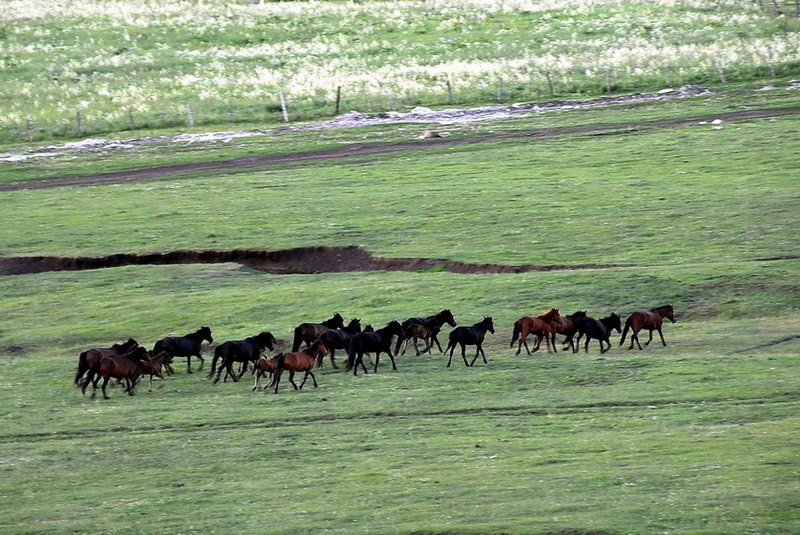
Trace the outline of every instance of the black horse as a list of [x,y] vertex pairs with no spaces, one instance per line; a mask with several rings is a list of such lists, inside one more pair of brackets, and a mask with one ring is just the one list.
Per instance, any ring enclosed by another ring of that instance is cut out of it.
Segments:
[[366,374],[367,370],[363,362],[363,357],[365,353],[376,352],[374,370],[376,373],[381,352],[385,352],[391,360],[393,370],[397,369],[391,347],[392,340],[393,336],[401,337],[404,333],[400,323],[394,319],[384,327],[373,332],[362,332],[357,334],[352,337],[348,354],[348,360],[345,367],[345,371],[353,370],[354,375],[357,375],[357,370],[359,363]]
[[[594,318],[588,317],[582,318],[577,321],[577,337],[574,352],[578,352],[581,338],[586,335],[586,340],[584,346],[584,351],[588,351],[588,347],[589,343],[592,338],[598,339],[600,344],[601,354],[609,350],[611,346],[610,337],[613,329],[619,333],[621,329],[621,323],[620,316],[613,312],[612,314],[599,320]],[[604,350],[603,346],[603,342],[609,345]]]
[[[492,317],[488,316],[481,321],[469,327],[458,327],[452,330],[449,334],[449,343],[444,352],[446,354],[449,349],[450,356],[446,367],[450,367],[454,350],[457,344],[461,346],[462,357],[466,366],[471,367],[477,359],[480,354],[485,364],[488,364],[482,345],[487,331],[493,334],[495,333]],[[466,345],[477,345],[476,355],[472,361],[468,365],[465,354],[465,349]]]
[[[414,317],[406,319],[401,325],[404,332],[408,331],[409,327],[414,324],[421,325],[428,327],[433,327],[436,333],[440,330],[445,323],[455,328],[457,324],[450,309],[445,309],[434,315],[425,317]],[[409,337],[405,334],[401,337],[399,337],[395,348],[395,354],[399,354],[402,342],[408,342]],[[435,342],[440,352],[443,352],[442,347],[438,339],[437,334],[433,334],[430,346]]]
[[320,323],[303,323],[297,326],[294,330],[294,335],[292,347],[292,352],[298,352],[302,343],[306,343],[306,348],[319,339],[323,332],[333,329],[339,329],[344,327],[344,319],[339,313],[335,313],[331,318]]
[[[265,331],[254,336],[241,340],[226,341],[215,348],[211,371],[208,375],[209,380],[215,374],[217,361],[221,359],[220,366],[216,374],[215,384],[219,381],[222,371],[226,370],[225,381],[229,375],[236,383],[247,370],[248,363],[257,361],[264,349],[274,350],[276,340],[272,333]],[[232,366],[235,361],[242,364],[238,377],[233,371]]]
[[[335,350],[338,349],[348,350],[350,346],[350,341],[353,336],[361,332],[361,328],[360,319],[352,318],[348,325],[341,329],[328,330],[322,333],[319,339],[323,342],[324,346],[328,349],[331,361],[334,368],[338,368],[335,363]],[[315,368],[323,368],[324,354],[320,353],[317,357]]]
[[156,355],[162,351],[168,353],[171,358],[178,357],[187,357],[187,373],[192,373],[191,368],[191,357],[195,356],[200,359],[201,364],[198,369],[202,369],[204,360],[200,352],[203,339],[213,344],[211,330],[208,326],[204,326],[196,331],[181,337],[166,337],[156,342],[153,349],[153,354]]

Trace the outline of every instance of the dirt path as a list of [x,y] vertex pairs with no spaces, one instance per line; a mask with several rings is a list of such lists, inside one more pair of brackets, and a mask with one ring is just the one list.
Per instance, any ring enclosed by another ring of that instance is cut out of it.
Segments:
[[432,138],[400,143],[358,144],[330,149],[258,156],[207,162],[158,166],[110,173],[87,175],[76,175],[57,179],[27,183],[0,185],[0,191],[48,188],[81,185],[162,179],[181,174],[220,171],[230,172],[287,163],[360,157],[426,149],[494,142],[507,139],[542,138],[578,134],[601,134],[628,133],[647,129],[684,127],[715,120],[730,122],[796,114],[800,114],[800,108],[782,108],[752,110],[707,116],[669,119],[617,124],[602,124],[521,131],[465,138]]

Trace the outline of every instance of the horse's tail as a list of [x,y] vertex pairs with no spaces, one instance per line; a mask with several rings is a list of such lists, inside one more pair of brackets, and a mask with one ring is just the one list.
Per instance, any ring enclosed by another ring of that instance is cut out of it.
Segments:
[[222,349],[223,343],[215,348],[214,355],[212,359],[211,368],[210,372],[207,376],[207,380],[213,377],[216,370],[216,366],[219,359],[222,355],[223,350]]
[[324,357],[325,355],[320,352],[316,355],[315,364],[314,368],[323,368],[324,361]]
[[74,380],[74,383],[76,387],[81,385],[81,379],[86,372],[89,368],[87,358],[88,350],[80,353],[78,362],[78,366]]
[[351,339],[349,346],[347,350],[348,357],[344,369],[346,373],[352,370],[355,364],[356,356],[356,350],[354,340]]
[[81,391],[84,396],[87,387],[91,383],[95,376],[99,371],[102,359],[100,359],[92,365],[89,369],[86,378],[83,382],[81,386]]
[[629,317],[626,321],[625,325],[623,329],[619,345],[622,346],[624,343],[628,332],[631,327],[632,321],[632,317]]
[[515,322],[513,327],[512,338],[509,347],[513,347],[513,346],[517,339],[520,335],[521,331],[521,325],[519,321]]
[[295,328],[294,333],[292,348],[292,352],[298,352],[303,341],[302,336],[302,330],[300,326]]

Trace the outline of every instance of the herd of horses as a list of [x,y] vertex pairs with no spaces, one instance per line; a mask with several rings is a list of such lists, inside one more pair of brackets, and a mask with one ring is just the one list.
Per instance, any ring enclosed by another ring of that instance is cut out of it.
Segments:
[[[294,329],[291,351],[268,357],[263,354],[268,350],[274,352],[277,341],[271,332],[264,331],[246,339],[225,341],[215,347],[210,372],[206,377],[217,384],[225,371],[224,382],[230,377],[234,382],[239,381],[251,365],[254,378],[253,391],[261,388],[260,380],[267,375],[268,383],[264,388],[277,393],[283,372],[288,372],[290,382],[296,390],[302,389],[308,378],[317,386],[314,369],[323,367],[325,356],[329,357],[332,366],[336,369],[335,350],[346,351],[347,359],[344,369],[357,375],[359,367],[368,374],[363,357],[372,355],[373,371],[377,372],[381,354],[385,353],[396,371],[395,356],[405,353],[412,342],[417,355],[430,352],[435,345],[440,353],[449,354],[447,367],[451,366],[455,350],[458,346],[465,366],[472,367],[480,356],[488,364],[483,345],[487,333],[496,333],[491,315],[470,326],[458,326],[451,310],[445,309],[436,314],[424,317],[411,317],[402,322],[394,320],[378,330],[367,324],[362,330],[360,319],[353,318],[347,325],[340,313],[320,323],[302,323]],[[523,317],[514,322],[510,347],[517,345],[517,356],[524,346],[529,355],[539,350],[543,340],[548,351],[557,352],[556,335],[563,335],[563,349],[578,352],[582,338],[585,352],[591,340],[598,340],[601,354],[613,347],[610,340],[613,330],[621,334],[619,345],[623,345],[630,331],[630,350],[635,344],[642,350],[638,334],[643,330],[650,331],[645,347],[652,342],[654,330],[659,333],[662,344],[666,346],[662,330],[663,319],[675,322],[673,305],[664,305],[649,310],[631,313],[622,327],[621,317],[615,313],[599,319],[590,317],[583,310],[561,317],[558,308],[551,308],[540,315]],[[191,357],[199,358],[201,370],[204,363],[201,348],[203,342],[213,343],[211,328],[204,326],[194,332],[158,340],[149,351],[133,339],[107,348],[94,348],[80,353],[74,383],[85,393],[91,383],[94,397],[100,378],[103,395],[108,400],[106,386],[111,379],[117,379],[123,386],[124,392],[133,395],[136,384],[142,376],[149,375],[149,386],[151,390],[153,376],[163,379],[164,373],[173,374],[173,358],[187,358],[187,373],[191,373]],[[438,337],[445,323],[454,328],[448,333],[448,345],[443,349]],[[466,346],[476,346],[475,357],[468,363]],[[296,373],[305,373],[299,386],[294,379]],[[533,350],[529,348],[527,341],[532,334],[535,339]],[[423,350],[419,350],[419,341],[424,343]]]

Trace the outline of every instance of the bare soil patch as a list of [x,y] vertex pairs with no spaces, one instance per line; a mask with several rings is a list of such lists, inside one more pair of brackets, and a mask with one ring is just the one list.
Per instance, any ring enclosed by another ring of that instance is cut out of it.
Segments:
[[189,250],[147,253],[124,253],[93,257],[28,256],[0,258],[0,273],[8,275],[27,274],[51,271],[73,271],[109,268],[133,265],[147,265],[237,263],[249,268],[273,274],[305,274],[374,271],[443,271],[467,274],[489,274],[582,269],[599,269],[625,267],[625,264],[535,265],[473,264],[443,259],[421,258],[395,258],[377,257],[360,247],[326,247],[322,246],[275,250],[253,249],[215,250]]

